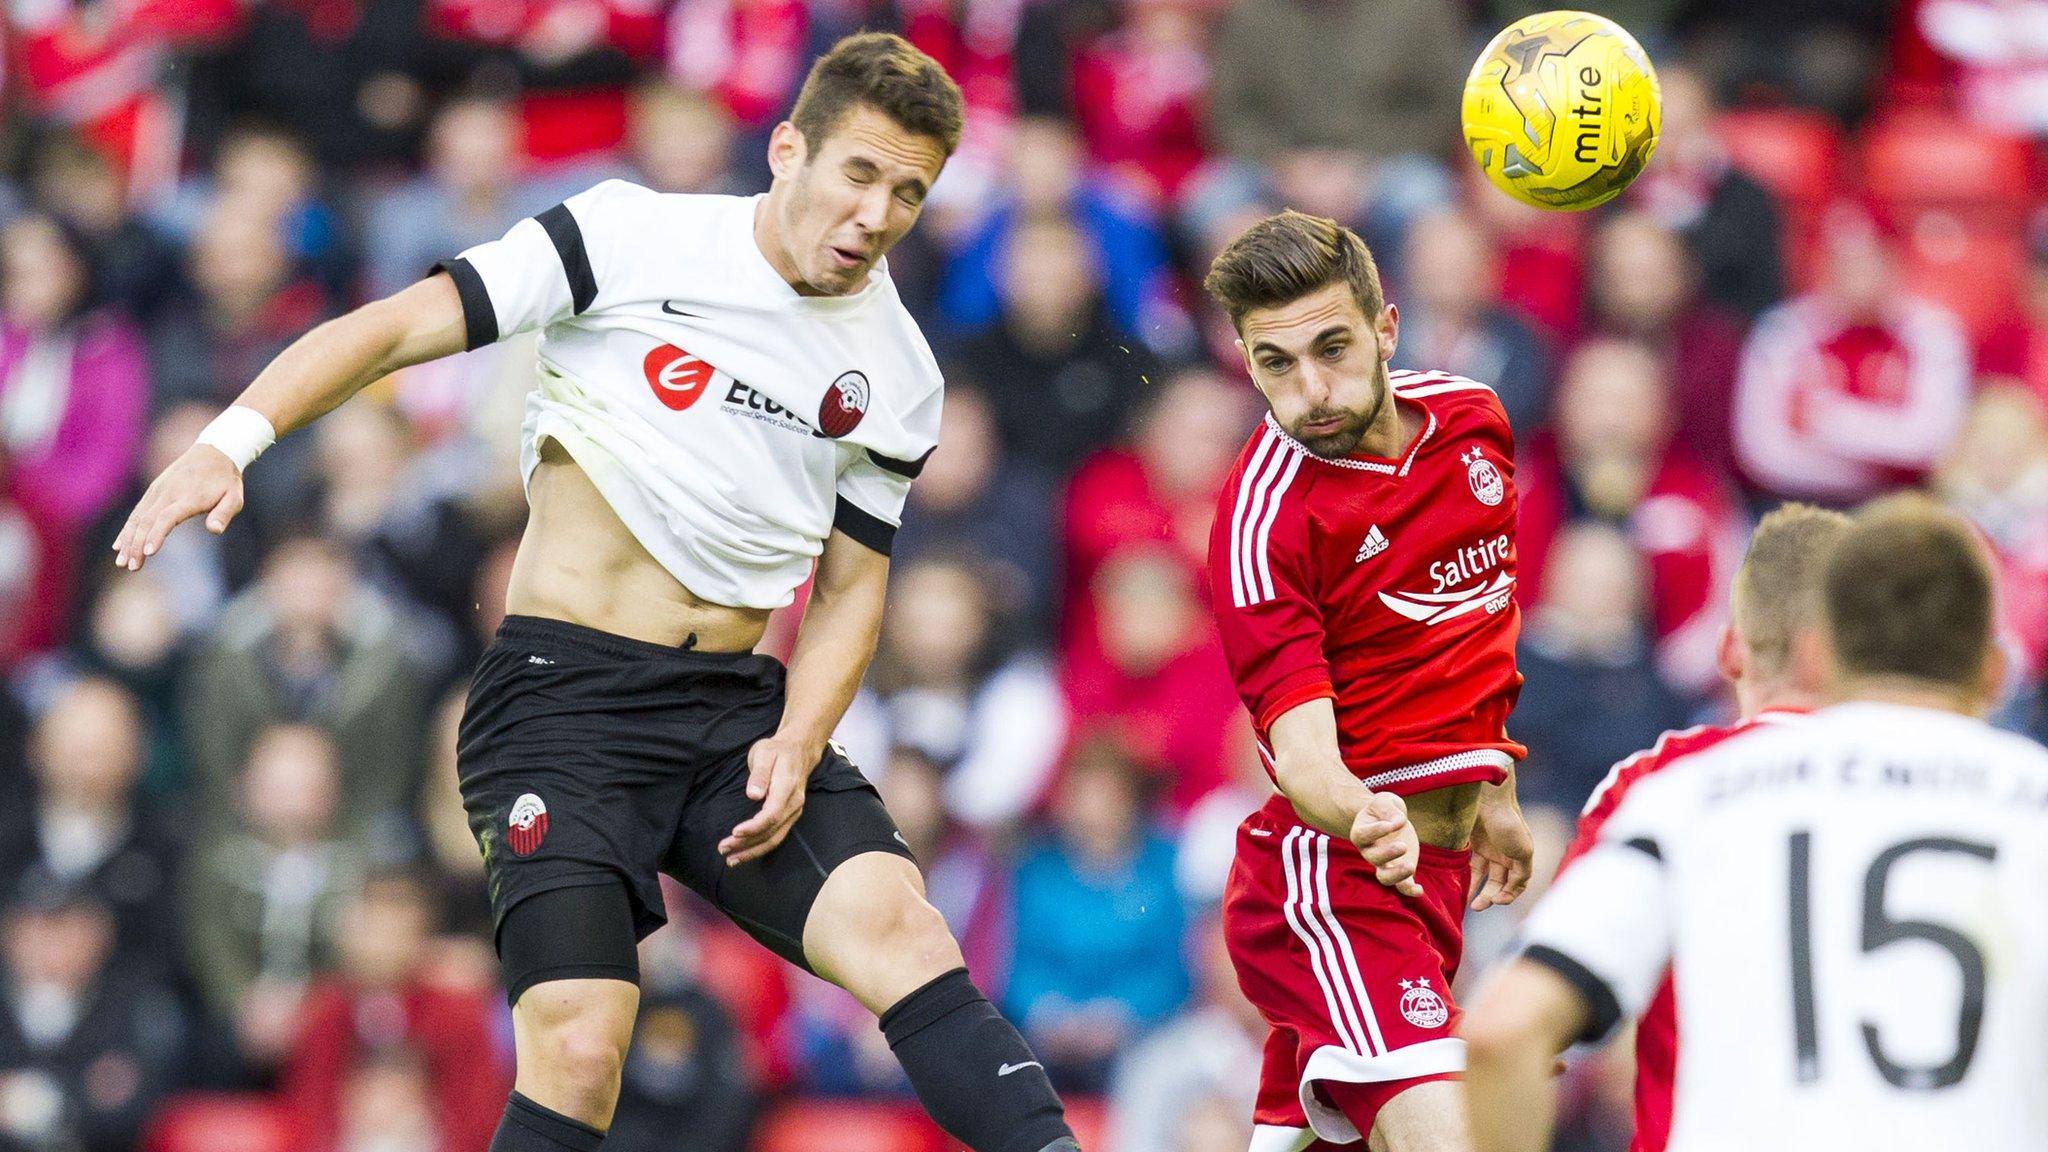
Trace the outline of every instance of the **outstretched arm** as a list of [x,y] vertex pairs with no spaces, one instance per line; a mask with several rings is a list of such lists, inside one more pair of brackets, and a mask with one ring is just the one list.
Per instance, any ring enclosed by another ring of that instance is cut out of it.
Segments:
[[779,846],[802,811],[809,777],[855,694],[875,650],[880,631],[889,570],[889,556],[835,529],[825,542],[790,663],[783,718],[775,734],[754,744],[749,753],[748,798],[764,802],[759,813],[738,825],[717,848],[731,866],[764,856]]
[[[281,352],[235,401],[246,425],[259,429],[266,420],[272,436],[280,436],[305,425],[392,371],[462,351],[466,347],[464,312],[453,281],[443,272],[313,329]],[[137,571],[179,523],[205,512],[209,530],[221,533],[243,505],[243,483],[237,462],[221,449],[202,442],[188,449],[157,478],[131,513],[114,544],[116,564]]]
[[1589,1016],[1580,992],[1556,971],[1524,959],[1513,960],[1489,982],[1458,1028],[1467,1045],[1466,1095],[1475,1147],[1480,1152],[1538,1152],[1549,1147],[1556,1111],[1555,1069],[1558,1057],[1582,1031]]

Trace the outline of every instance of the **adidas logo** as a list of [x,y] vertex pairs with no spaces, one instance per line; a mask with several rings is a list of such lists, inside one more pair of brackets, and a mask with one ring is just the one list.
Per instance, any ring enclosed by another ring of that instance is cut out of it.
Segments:
[[1389,547],[1389,542],[1377,524],[1374,524],[1368,532],[1355,558],[1355,563],[1362,562],[1383,552]]

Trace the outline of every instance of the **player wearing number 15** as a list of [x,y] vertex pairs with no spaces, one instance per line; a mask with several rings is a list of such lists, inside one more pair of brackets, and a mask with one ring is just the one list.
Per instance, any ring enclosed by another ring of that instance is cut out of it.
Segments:
[[1563,875],[1526,924],[1524,952],[1479,997],[1465,1020],[1475,1138],[1481,1152],[1546,1149],[1555,1097],[1549,1083],[1552,1054],[1575,1040],[1598,1038],[1646,1004],[1671,966],[1681,1045],[1670,1150],[1941,1149],[2002,1152],[2042,1148],[2048,1122],[2048,908],[2039,887],[2048,870],[2048,750],[1983,722],[2003,675],[1993,636],[1994,576],[1969,526],[1918,497],[1898,497],[1860,511],[1832,546],[1820,579],[1823,628],[1797,640],[1794,659],[1834,702],[1800,722],[1754,726],[1636,782],[1603,827],[1599,844]]

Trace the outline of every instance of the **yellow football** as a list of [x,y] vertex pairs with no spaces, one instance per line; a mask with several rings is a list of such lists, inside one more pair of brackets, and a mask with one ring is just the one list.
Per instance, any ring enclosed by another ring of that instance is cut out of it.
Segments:
[[1462,102],[1463,136],[1487,180],[1516,199],[1539,208],[1566,211],[1586,210],[1614,198],[1645,168],[1655,149],[1660,121],[1660,92],[1648,55],[1630,34],[1606,17],[1578,11],[1553,11],[1529,16],[1510,25],[1486,46],[1467,79]]

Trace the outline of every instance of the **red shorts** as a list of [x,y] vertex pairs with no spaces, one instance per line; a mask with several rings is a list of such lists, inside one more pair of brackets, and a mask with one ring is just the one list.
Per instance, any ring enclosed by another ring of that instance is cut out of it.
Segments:
[[[1470,882],[1470,851],[1422,847],[1417,879],[1425,895],[1407,898],[1382,885],[1353,845],[1302,825],[1282,797],[1243,822],[1222,908],[1227,943],[1242,990],[1270,1024],[1250,1152],[1294,1152],[1317,1138],[1339,1145],[1368,1136],[1378,1109],[1399,1092],[1424,1081],[1458,1078],[1465,1064],[1464,1042],[1451,1035],[1460,1014],[1450,995],[1462,954],[1462,919]],[[1344,1092],[1352,1114],[1339,1109],[1319,1082],[1366,1086]]]

